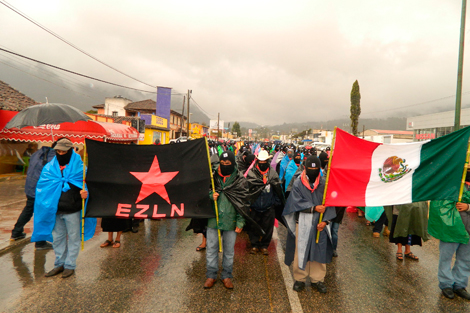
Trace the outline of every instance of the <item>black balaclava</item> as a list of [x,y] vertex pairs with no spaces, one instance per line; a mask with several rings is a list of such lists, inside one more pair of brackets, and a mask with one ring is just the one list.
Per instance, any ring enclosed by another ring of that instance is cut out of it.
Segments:
[[267,163],[260,163],[258,159],[257,165],[260,171],[264,172],[268,169],[270,165],[268,161],[265,162]]
[[276,145],[275,150],[277,152],[280,150],[279,145]]
[[257,157],[253,154],[248,154],[247,156],[246,154],[245,162],[246,166],[250,166],[255,159]]
[[[223,176],[227,176],[232,174],[234,172],[235,168],[235,157],[232,151],[228,150],[229,151],[224,151],[220,156],[220,167],[221,173]],[[222,161],[229,161],[232,163],[229,165],[224,165],[223,166]]]
[[314,183],[318,176],[320,172],[320,170],[321,162],[318,157],[311,155],[313,156],[309,156],[305,162],[305,171],[310,183]]
[[326,152],[322,151],[319,156],[318,158],[320,159],[321,163],[321,168],[324,169],[327,164],[328,166],[328,154]]
[[70,148],[65,155],[61,155],[57,153],[56,154],[57,159],[60,166],[64,166],[68,164],[69,163],[73,152],[71,151],[74,149]]
[[299,165],[301,161],[301,154],[300,152],[297,152],[294,154],[294,158],[293,159],[296,164]]
[[287,150],[287,156],[290,158],[288,159],[292,159],[294,156],[294,151],[292,149],[288,149],[290,150]]

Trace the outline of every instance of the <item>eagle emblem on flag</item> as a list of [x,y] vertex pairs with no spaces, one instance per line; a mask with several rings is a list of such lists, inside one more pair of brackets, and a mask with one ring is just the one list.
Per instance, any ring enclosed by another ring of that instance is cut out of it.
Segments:
[[407,161],[397,156],[391,156],[386,159],[382,167],[378,169],[379,173],[379,177],[381,178],[382,182],[387,183],[397,181],[403,177],[412,170],[405,162]]

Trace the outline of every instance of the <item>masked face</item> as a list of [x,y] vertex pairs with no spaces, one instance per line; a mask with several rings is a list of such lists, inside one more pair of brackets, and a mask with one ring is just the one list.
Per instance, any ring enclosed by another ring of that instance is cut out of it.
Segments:
[[235,168],[234,169],[234,164],[232,164],[232,162],[228,160],[221,160],[220,163],[220,167],[221,173],[223,176],[227,176],[232,174],[233,173]]
[[72,154],[72,149],[70,149],[66,151],[58,150],[56,150],[56,154],[57,160],[60,166],[62,166],[67,165],[70,161]]
[[287,155],[290,159],[292,159],[294,154],[293,151],[289,151],[288,150]]
[[311,183],[313,183],[317,178],[320,172],[320,170],[321,169],[317,168],[308,167],[306,170],[306,175]]
[[263,172],[267,170],[269,167],[269,163],[268,165],[267,161],[258,161],[258,165],[259,169]]
[[321,163],[319,159],[315,156],[309,156],[305,162],[305,171],[306,175],[308,178],[310,183],[314,183],[320,173],[320,169]]
[[298,165],[300,164],[301,160],[301,154],[298,152],[297,151],[294,155],[294,162]]

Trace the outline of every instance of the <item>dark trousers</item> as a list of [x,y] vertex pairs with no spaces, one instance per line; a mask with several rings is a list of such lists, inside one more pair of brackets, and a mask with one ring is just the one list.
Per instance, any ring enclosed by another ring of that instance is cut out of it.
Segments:
[[273,233],[275,216],[275,211],[273,207],[264,212],[259,212],[252,209],[250,213],[250,217],[264,230],[265,234],[264,236],[261,236],[255,232],[249,230],[249,236],[252,247],[255,247],[261,249],[265,248],[267,249],[271,241]]
[[373,230],[373,232],[381,233],[384,225],[387,225],[388,227],[388,220],[386,215],[385,212],[383,212],[379,219],[376,221]]
[[[12,231],[12,237],[16,237],[20,236],[23,232],[24,231],[24,227],[31,219],[33,215],[34,211],[34,206],[35,198],[34,198],[27,196],[27,200],[26,205],[18,218],[13,230]],[[36,247],[46,244],[45,240],[44,241],[36,242]]]

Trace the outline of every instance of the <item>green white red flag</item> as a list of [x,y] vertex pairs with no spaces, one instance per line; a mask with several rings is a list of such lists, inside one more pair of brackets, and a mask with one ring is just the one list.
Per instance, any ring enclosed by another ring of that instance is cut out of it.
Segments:
[[400,144],[384,144],[371,142],[355,137],[340,129],[336,130],[335,140],[329,168],[325,205],[330,206],[377,206],[401,204],[430,200],[450,200],[457,201],[459,195],[470,135],[470,126],[439,138],[428,141]]

